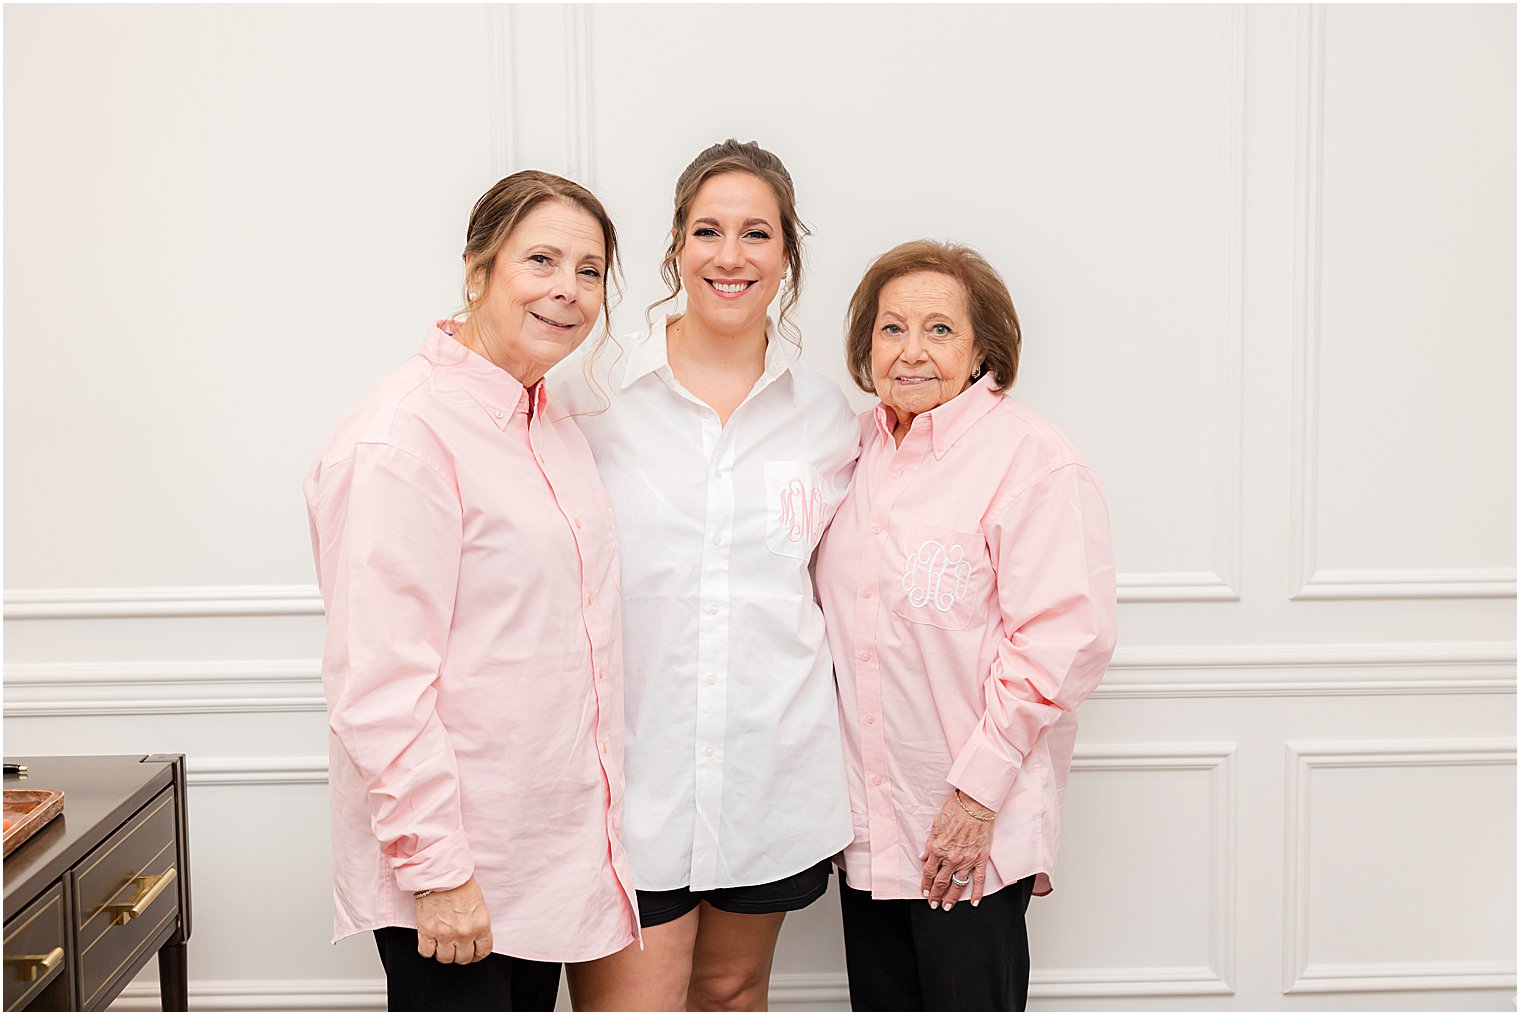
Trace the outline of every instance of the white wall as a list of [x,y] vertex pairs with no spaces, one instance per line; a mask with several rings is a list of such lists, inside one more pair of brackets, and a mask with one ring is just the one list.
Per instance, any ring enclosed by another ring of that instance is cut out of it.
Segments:
[[[675,175],[700,148],[727,135],[758,139],[788,160],[813,235],[802,318],[808,360],[844,383],[839,337],[844,301],[869,259],[900,240],[929,235],[975,243],[1005,272],[1026,329],[1020,396],[1070,431],[1106,483],[1121,577],[1121,646],[1109,678],[1085,709],[1055,895],[1033,904],[1033,1006],[1046,1009],[1512,1009],[1515,986],[1515,15],[1513,7],[524,6],[5,8],[5,751],[13,753],[188,752],[196,921],[189,962],[196,1008],[381,1007],[379,968],[365,939],[329,947],[321,634],[298,479],[338,414],[458,303],[458,255],[471,202],[499,176],[527,165],[571,174],[602,195],[623,234],[629,287],[616,321],[631,330],[653,298]],[[787,921],[772,996],[777,1007],[841,1008],[845,1000],[836,906],[831,898]],[[120,1006],[151,1006],[149,977]]]

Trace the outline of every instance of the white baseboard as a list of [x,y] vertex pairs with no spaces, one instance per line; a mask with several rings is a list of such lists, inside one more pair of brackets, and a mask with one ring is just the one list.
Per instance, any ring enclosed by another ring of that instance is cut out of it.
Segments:
[[[189,984],[189,1008],[194,1011],[385,1011],[386,994],[384,980],[331,980],[289,979],[198,981],[192,979]],[[160,1011],[160,995],[157,982],[131,983],[111,1006],[112,1011]]]

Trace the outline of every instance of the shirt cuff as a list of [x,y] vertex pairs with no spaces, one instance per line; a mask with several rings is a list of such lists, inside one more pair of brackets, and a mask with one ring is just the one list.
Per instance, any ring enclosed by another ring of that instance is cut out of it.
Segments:
[[998,756],[983,745],[974,741],[964,748],[954,762],[946,781],[975,801],[995,811],[1001,810],[1002,804],[1010,792],[1021,768],[1020,761],[1012,761]]
[[460,829],[411,856],[392,861],[397,887],[402,890],[413,893],[426,890],[448,890],[461,886],[473,876],[474,869],[472,857],[464,830]]

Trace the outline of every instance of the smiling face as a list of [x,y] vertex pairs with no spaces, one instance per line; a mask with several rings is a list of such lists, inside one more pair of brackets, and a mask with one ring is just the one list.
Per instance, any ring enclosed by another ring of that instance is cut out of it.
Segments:
[[687,314],[711,330],[733,334],[763,329],[765,316],[780,287],[787,262],[779,204],[769,184],[752,174],[735,172],[712,176],[700,188],[692,200],[678,262],[682,283],[687,292]]
[[906,429],[913,417],[945,403],[965,389],[980,355],[972,327],[967,292],[957,279],[935,272],[917,272],[897,277],[882,287],[878,298],[871,349],[871,371],[877,395],[897,414],[899,429]]
[[467,345],[472,345],[527,386],[534,384],[553,366],[579,346],[593,328],[603,304],[606,265],[603,229],[594,217],[579,206],[560,200],[545,200],[530,211],[503,242],[467,324]]

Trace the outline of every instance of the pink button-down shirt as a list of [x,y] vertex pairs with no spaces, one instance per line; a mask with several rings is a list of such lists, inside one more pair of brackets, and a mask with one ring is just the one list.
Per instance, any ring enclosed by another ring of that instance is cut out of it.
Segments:
[[335,938],[386,926],[415,927],[414,890],[454,888],[473,875],[484,892],[497,952],[542,961],[586,961],[618,951],[637,937],[636,903],[620,832],[623,799],[620,619],[616,551],[609,504],[584,440],[572,421],[553,419],[542,384],[529,392],[509,374],[454,341],[444,321],[429,331],[419,354],[374,387],[340,423],[306,478],[305,493],[328,626],[322,672],[329,710]]
[[895,415],[884,406],[862,416],[862,451],[852,488],[821,544],[816,575],[835,662],[855,833],[843,856],[849,884],[884,899],[921,899],[922,851],[933,821],[955,788],[997,811],[986,881],[987,894],[1036,873],[1036,894],[1047,894],[1059,836],[1059,804],[1072,760],[1076,707],[1101,680],[1115,641],[1116,593],[1105,500],[1094,475],[1064,434],[1010,397],[992,392],[990,374],[951,401],[916,417],[900,448],[894,442]]

